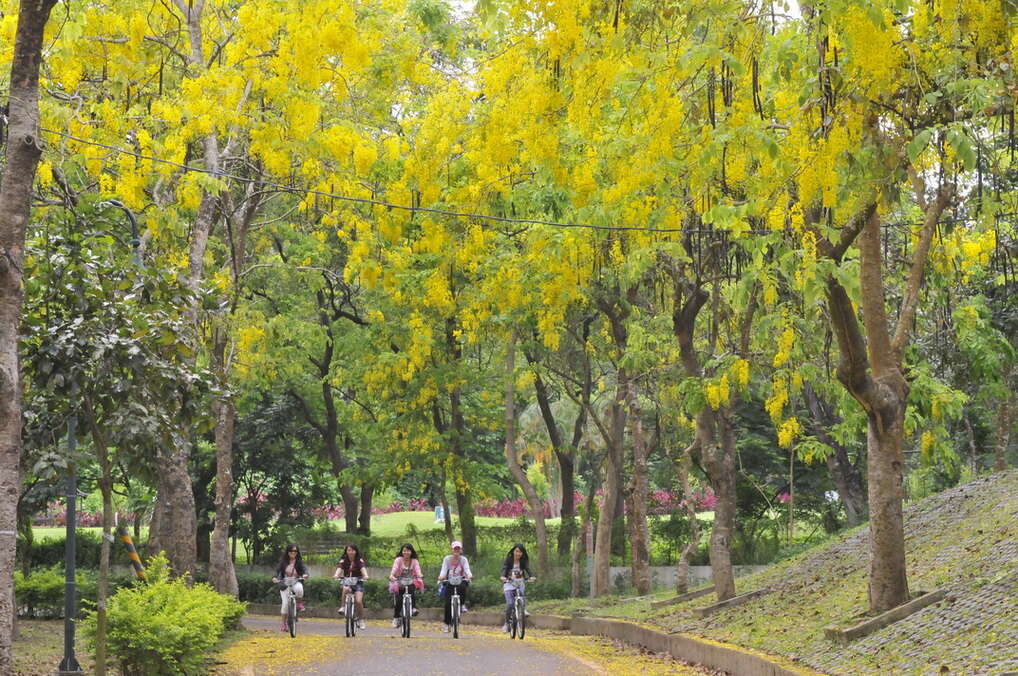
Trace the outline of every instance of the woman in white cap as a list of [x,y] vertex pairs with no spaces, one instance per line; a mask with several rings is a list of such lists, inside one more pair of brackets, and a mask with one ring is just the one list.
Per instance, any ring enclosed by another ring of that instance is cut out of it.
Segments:
[[[438,579],[439,583],[446,582],[444,597],[444,619],[443,632],[448,632],[452,623],[451,608],[453,589],[457,589],[461,600],[461,612],[467,612],[467,591],[472,575],[467,557],[462,554],[462,543],[454,540],[451,544],[452,553],[444,557],[441,570]],[[450,582],[450,577],[460,581],[455,585]]]

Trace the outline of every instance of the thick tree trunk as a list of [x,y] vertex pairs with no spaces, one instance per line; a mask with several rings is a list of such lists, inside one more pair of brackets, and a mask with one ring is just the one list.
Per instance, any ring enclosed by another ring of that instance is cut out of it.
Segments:
[[22,274],[25,236],[30,210],[31,190],[41,152],[41,141],[39,137],[38,84],[44,29],[56,0],[21,0],[9,84],[9,123],[6,150],[6,163],[0,181],[0,675],[13,671],[11,649],[14,627],[13,577],[16,545],[17,507],[20,483],[22,409],[18,338],[23,299]]
[[515,374],[516,332],[513,331],[507,344],[506,363],[505,418],[505,431],[506,435],[504,451],[510,473],[522,489],[534,519],[538,549],[538,561],[539,569],[544,572],[548,572],[548,550],[547,533],[542,502],[518,461],[516,453],[515,400]]
[[683,503],[687,518],[689,522],[689,540],[679,556],[676,579],[676,594],[685,594],[688,590],[689,571],[692,559],[699,548],[700,538],[699,523],[697,519],[696,504],[696,499],[692,492],[689,480],[689,473],[692,466],[692,456],[693,448],[692,444],[684,450],[679,465],[679,480]]
[[172,445],[163,449],[159,455],[158,490],[157,500],[161,503],[162,508],[158,521],[158,544],[167,556],[171,570],[177,576],[194,573],[197,559],[197,521],[193,490],[188,468],[187,443],[178,447]]
[[233,502],[233,445],[236,411],[232,397],[226,396],[219,400],[216,410],[216,427],[215,431],[217,476],[216,481],[215,510],[215,521],[210,543],[209,582],[218,592],[236,597],[240,593],[234,565],[230,550],[229,535]]
[[906,573],[903,518],[903,498],[902,471],[903,465],[902,442],[905,406],[905,401],[902,397],[896,405],[892,405],[881,414],[870,414],[868,428],[868,479],[871,552],[869,589],[870,607],[876,611],[886,611],[908,601],[909,595]]
[[723,412],[715,413],[708,408],[698,416],[698,428],[701,417],[710,419],[711,432],[698,432],[699,439],[710,439],[716,432],[720,438],[717,442],[701,446],[704,465],[708,473],[716,498],[714,521],[709,542],[710,561],[716,596],[719,602],[735,596],[735,585],[731,559],[731,542],[734,530],[737,506],[736,493],[736,475],[734,431]]
[[358,532],[363,535],[370,535],[372,508],[373,494],[376,487],[372,484],[365,483],[361,485],[360,505],[359,528]]
[[344,507],[344,512],[345,532],[350,533],[356,533],[358,529],[359,503],[358,497],[350,486],[339,479],[340,483],[339,488]]
[[651,582],[649,559],[650,538],[648,524],[647,505],[649,488],[648,457],[647,439],[644,434],[640,410],[635,387],[630,384],[629,397],[629,410],[630,428],[633,447],[633,470],[630,487],[628,494],[630,498],[628,520],[632,558],[631,564],[633,585],[640,595],[650,594]]

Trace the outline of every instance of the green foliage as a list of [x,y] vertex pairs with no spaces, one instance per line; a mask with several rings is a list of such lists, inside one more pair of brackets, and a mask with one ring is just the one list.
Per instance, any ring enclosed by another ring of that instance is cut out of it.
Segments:
[[[202,673],[206,670],[206,654],[228,628],[234,627],[245,612],[245,605],[229,596],[217,593],[209,585],[197,584],[189,588],[182,579],[169,580],[165,559],[156,557],[148,563],[149,584],[119,589],[108,601],[108,644],[110,653],[117,661],[124,676],[162,676]],[[91,648],[95,647],[96,615],[92,612],[82,624],[83,632]]]
[[[60,565],[34,570],[28,577],[19,572],[15,572],[15,596],[19,616],[42,618],[57,618],[63,616],[65,607],[65,570]],[[94,606],[97,596],[97,576],[94,570],[77,570],[75,578],[80,614],[88,607]],[[112,590],[133,585],[136,579],[133,573],[117,573],[110,576],[110,586]]]
[[[32,544],[30,551],[24,538],[19,537],[17,547],[17,562],[23,565],[25,553],[28,552],[28,566],[33,570],[64,565],[65,559],[66,537],[48,538]],[[101,536],[91,531],[78,530],[75,539],[75,559],[76,567],[84,569],[97,568],[99,564],[101,543]],[[110,549],[111,564],[129,565],[130,561],[126,553],[126,549],[117,542]],[[136,549],[144,549],[145,541],[135,542]]]

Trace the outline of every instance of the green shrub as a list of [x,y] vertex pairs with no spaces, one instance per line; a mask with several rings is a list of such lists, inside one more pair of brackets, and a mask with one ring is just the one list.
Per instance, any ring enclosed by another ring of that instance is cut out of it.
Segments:
[[[19,615],[24,617],[45,618],[63,618],[65,606],[65,573],[62,567],[54,566],[34,571],[27,578],[19,572],[15,572],[15,595]],[[94,570],[78,570],[75,575],[79,614],[83,614],[84,609],[94,607],[97,597],[97,576]],[[119,588],[132,585],[135,579],[133,573],[115,573],[110,576],[109,585],[111,594]]]
[[[107,637],[108,653],[117,661],[124,676],[165,676],[203,673],[207,670],[206,655],[227,628],[234,627],[245,612],[245,605],[229,596],[217,593],[209,585],[199,584],[189,587],[181,579],[169,580],[165,558],[157,557],[150,560],[148,567],[149,583],[120,589],[109,599],[107,613],[108,624]],[[83,623],[83,634],[94,652],[96,635],[96,616],[93,611]]]
[[[29,566],[33,569],[65,565],[65,537],[46,539],[33,544],[28,554]],[[76,568],[98,568],[100,556],[101,539],[100,535],[91,531],[78,530],[76,534],[75,554]],[[124,547],[119,541],[111,544],[111,563],[126,565],[131,564]],[[19,536],[16,556],[19,566],[26,555],[27,543]],[[136,549],[143,550],[145,542],[135,542]]]

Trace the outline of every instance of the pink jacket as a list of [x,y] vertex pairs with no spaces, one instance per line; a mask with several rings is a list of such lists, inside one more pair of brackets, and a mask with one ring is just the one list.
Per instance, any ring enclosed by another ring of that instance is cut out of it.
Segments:
[[[414,585],[419,590],[423,589],[423,574],[418,559],[411,559],[410,567],[411,575],[414,579]],[[402,556],[397,556],[394,561],[390,573],[390,577],[399,578],[403,570],[405,564]],[[398,582],[392,582],[389,586],[390,593],[396,593],[399,591]]]

